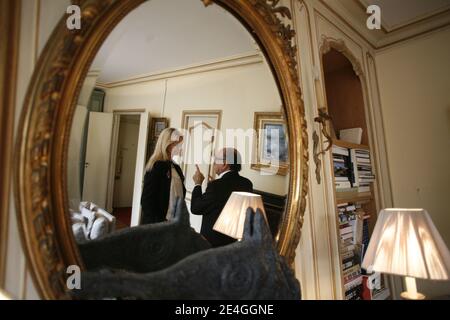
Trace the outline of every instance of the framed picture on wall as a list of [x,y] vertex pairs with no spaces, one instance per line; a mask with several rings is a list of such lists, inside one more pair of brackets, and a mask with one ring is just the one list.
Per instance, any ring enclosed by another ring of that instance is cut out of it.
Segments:
[[251,167],[252,169],[262,171],[268,175],[273,174],[282,175],[286,175],[288,171],[288,145],[285,121],[281,112],[256,112],[254,119],[254,129],[256,133],[256,138],[253,159]]
[[161,132],[165,129],[169,127],[169,119],[167,118],[151,118],[149,132],[148,130],[147,149],[146,161],[149,161],[148,160],[153,153],[154,150],[158,139]]

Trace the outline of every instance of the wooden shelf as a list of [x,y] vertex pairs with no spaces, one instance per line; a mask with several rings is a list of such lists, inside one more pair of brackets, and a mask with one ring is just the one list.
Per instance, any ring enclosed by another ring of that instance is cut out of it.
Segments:
[[[355,61],[350,61],[345,54],[333,48],[322,56],[322,64],[324,77],[326,98],[326,111],[331,119],[328,123],[329,132],[332,138],[332,145],[338,147],[345,149],[352,149],[368,151],[370,160],[372,165],[375,158],[369,147],[369,132],[365,114],[366,106],[363,89],[362,81],[358,75],[354,70],[353,66]],[[345,214],[349,213],[351,215],[364,213],[374,218],[363,221],[363,227],[365,226],[366,237],[371,235],[373,229],[372,224],[376,223],[376,214],[377,210],[375,200],[375,193],[373,188],[373,184],[370,184],[370,192],[358,193],[358,188],[346,188],[347,190],[340,192],[334,188],[334,197],[337,205],[350,204],[361,204],[361,208],[356,208],[353,210],[345,208]],[[350,143],[337,138],[339,131],[353,128],[361,128],[362,132],[360,144]],[[341,290],[343,299],[354,298],[353,294],[345,284],[344,277],[344,271],[342,267],[343,255],[336,263],[340,262],[341,266],[341,274],[342,286]],[[344,160],[353,162],[353,166],[347,165],[345,167],[350,170],[358,170],[358,162],[352,159],[353,154],[348,154],[348,159]],[[339,228],[339,233],[344,224],[341,223],[340,214],[341,210],[336,210],[336,217]],[[332,176],[334,184],[336,183],[334,160],[334,155],[332,158]],[[342,247],[346,245],[338,235],[337,240],[341,255],[342,253]],[[358,237],[358,243],[360,246],[363,242]],[[362,261],[355,260],[354,263],[362,264]],[[384,294],[380,294],[377,298],[384,298]],[[375,168],[371,168],[373,174]],[[347,220],[342,217],[343,221]]]
[[340,140],[336,139],[332,141],[333,145],[334,145],[345,148],[354,149],[358,149],[369,150],[369,147],[366,145],[356,144]]
[[340,204],[347,203],[360,202],[369,201],[373,200],[373,197],[371,193],[365,193],[359,194],[355,193],[349,194],[344,194],[346,193],[339,194],[339,192],[336,192],[336,201],[338,205]]

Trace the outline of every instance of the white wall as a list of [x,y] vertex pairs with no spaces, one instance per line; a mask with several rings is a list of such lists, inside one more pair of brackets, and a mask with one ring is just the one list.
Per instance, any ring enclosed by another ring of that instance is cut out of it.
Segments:
[[[264,61],[246,65],[174,77],[112,88],[106,90],[105,112],[121,109],[145,109],[149,112],[151,117],[166,117],[170,119],[170,126],[180,128],[182,124],[182,112],[190,110],[222,110],[221,129],[253,129],[255,112],[276,112],[281,110],[281,102],[277,88],[272,75]],[[252,180],[255,189],[282,195],[287,193],[289,179],[285,176],[262,176],[259,171],[251,170],[249,161],[243,167],[241,174]],[[167,79],[167,90],[165,106],[164,99],[166,81]],[[246,158],[250,160],[250,155]]]
[[[19,59],[15,119],[15,129],[17,129],[18,120],[21,113],[26,92],[35,65],[38,57],[52,30],[58,21],[64,14],[67,7],[71,2],[68,0],[42,0],[40,1],[22,0],[22,9]],[[8,233],[5,288],[15,299],[40,299],[37,293],[27,268],[26,260],[23,251],[17,224],[16,211],[13,195],[11,194],[11,200]]]
[[[426,208],[448,247],[450,247],[450,211],[449,207],[450,181],[450,28],[403,44],[378,53],[376,59],[379,82],[392,187],[394,207]],[[444,294],[450,294],[450,282],[419,281],[417,289],[429,296]]]

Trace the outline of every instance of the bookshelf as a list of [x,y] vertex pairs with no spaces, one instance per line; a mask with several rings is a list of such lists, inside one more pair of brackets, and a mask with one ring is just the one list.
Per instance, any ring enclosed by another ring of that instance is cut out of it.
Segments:
[[357,144],[340,140],[338,139],[333,139],[332,143],[334,144],[332,145],[338,146],[343,148],[354,149],[366,150],[370,150],[369,146],[360,144]]
[[[341,271],[342,295],[346,300],[361,299],[369,300],[386,299],[389,295],[389,291],[385,286],[381,276],[374,274],[366,274],[365,270],[361,269],[361,263],[377,218],[378,211],[374,189],[374,184],[376,180],[373,163],[374,159],[367,129],[363,89],[360,78],[355,72],[352,62],[341,52],[332,49],[323,55],[322,65],[324,74],[327,109],[328,114],[331,118],[328,128],[332,138],[332,151],[331,164],[332,180],[334,184],[333,193],[335,204]],[[353,131],[358,134],[342,139],[340,134],[341,130],[353,129],[361,128]],[[378,283],[377,289],[369,290],[367,285],[370,281]]]
[[346,196],[344,195],[340,197],[339,193],[338,195],[337,193],[336,198],[337,205],[343,204],[345,203],[364,202],[372,201],[373,199],[373,197],[371,193],[367,193],[367,194],[352,196]]

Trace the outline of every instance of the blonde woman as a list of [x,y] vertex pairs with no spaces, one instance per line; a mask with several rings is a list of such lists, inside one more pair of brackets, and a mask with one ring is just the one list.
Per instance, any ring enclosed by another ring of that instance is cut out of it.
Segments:
[[177,198],[180,197],[184,198],[186,191],[184,184],[184,176],[179,165],[172,161],[173,156],[180,155],[183,136],[175,128],[167,128],[160,133],[154,152],[147,163],[143,189],[141,200],[142,212],[141,224],[145,224],[162,222],[170,219],[172,214],[171,210]]

